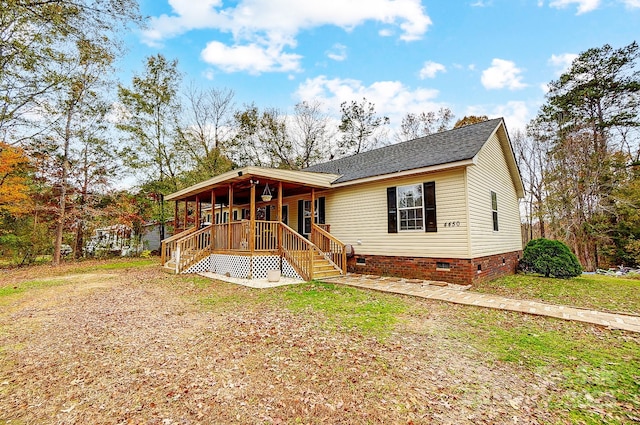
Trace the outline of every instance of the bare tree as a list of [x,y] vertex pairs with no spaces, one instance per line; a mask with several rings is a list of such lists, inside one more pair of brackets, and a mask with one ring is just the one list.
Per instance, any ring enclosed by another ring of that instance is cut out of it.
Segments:
[[341,106],[342,117],[341,122],[338,128],[342,134],[341,140],[337,150],[338,155],[343,156],[354,154],[370,150],[383,144],[386,140],[386,130],[384,126],[391,124],[389,118],[385,116],[379,117],[375,110],[375,105],[363,98],[361,102],[351,101],[351,103],[343,102]]
[[234,98],[234,92],[228,88],[218,89],[214,88],[203,90],[192,85],[185,91],[186,107],[182,122],[178,130],[179,136],[175,147],[184,152],[192,164],[192,168],[185,177],[190,181],[199,181],[228,170],[232,166],[227,153],[236,130],[233,115],[235,111]]
[[403,141],[410,140],[450,129],[451,127],[450,123],[454,119],[454,115],[449,108],[442,107],[436,112],[432,111],[428,112],[422,112],[418,114],[412,113],[407,113],[402,119],[400,130],[395,137],[398,142]]
[[304,101],[295,105],[292,125],[290,126],[296,158],[295,162],[298,168],[305,168],[328,158],[330,154],[330,140],[333,135],[330,129],[330,121],[328,115],[322,111],[322,105],[318,100],[311,102]]

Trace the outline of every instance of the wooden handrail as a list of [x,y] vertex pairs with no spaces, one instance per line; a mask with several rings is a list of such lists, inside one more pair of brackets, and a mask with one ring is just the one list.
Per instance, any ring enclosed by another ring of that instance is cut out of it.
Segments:
[[[306,238],[282,222],[260,220],[255,222],[255,232],[250,232],[250,222],[245,221],[210,225],[204,228],[197,230],[193,228],[165,240],[162,245],[163,265],[169,260],[175,261],[175,272],[180,273],[213,251],[237,251],[248,250],[250,246],[248,238],[254,235],[254,252],[266,251],[277,252],[290,263],[304,280],[311,280],[314,276],[314,259],[318,254],[323,256],[342,272],[346,274],[346,255],[345,244],[316,224],[312,225],[310,240]],[[226,245],[230,239],[231,246]]]
[[179,273],[209,254],[211,243],[211,225],[190,233],[177,241],[175,260],[176,266],[176,273]]
[[347,266],[346,253],[345,244],[316,224],[312,223],[311,235],[310,236],[311,241],[326,258],[330,261],[345,274]]
[[280,222],[279,225],[281,229],[282,237],[281,243],[282,255],[296,270],[304,280],[311,280],[313,276],[313,243],[302,236],[285,224]]
[[171,258],[172,253],[175,251],[175,241],[176,241],[198,230],[197,227],[193,227],[174,235],[161,241],[161,263],[164,265],[169,258]]

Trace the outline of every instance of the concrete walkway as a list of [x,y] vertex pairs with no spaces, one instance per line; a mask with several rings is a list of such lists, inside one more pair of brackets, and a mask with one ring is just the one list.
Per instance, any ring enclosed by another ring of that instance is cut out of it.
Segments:
[[549,304],[535,301],[518,300],[490,294],[484,294],[467,290],[469,287],[436,282],[410,279],[406,280],[395,278],[366,275],[349,275],[328,279],[329,282],[364,288],[456,303],[518,312],[584,322],[603,326],[614,329],[620,329],[635,332],[640,332],[640,316],[616,314],[565,306]]

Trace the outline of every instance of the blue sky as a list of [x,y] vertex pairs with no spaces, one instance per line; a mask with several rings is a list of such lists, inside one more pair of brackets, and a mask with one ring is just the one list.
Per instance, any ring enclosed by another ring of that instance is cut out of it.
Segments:
[[321,0],[140,0],[142,13],[150,17],[148,28],[127,37],[128,55],[119,64],[124,84],[128,86],[133,73],[141,73],[145,56],[161,53],[171,59],[177,59],[185,82],[205,87],[229,88],[234,90],[237,105],[254,102],[260,107],[276,107],[290,113],[297,102],[316,99],[322,101],[330,113],[338,117],[340,102],[366,98],[375,104],[379,113],[389,116],[395,128],[407,112],[433,111],[443,106],[451,108],[457,119],[470,114],[494,117],[503,116],[511,132],[523,127],[536,113],[544,98],[546,84],[559,76],[577,54],[589,48],[607,44],[621,48],[640,36],[640,0]]

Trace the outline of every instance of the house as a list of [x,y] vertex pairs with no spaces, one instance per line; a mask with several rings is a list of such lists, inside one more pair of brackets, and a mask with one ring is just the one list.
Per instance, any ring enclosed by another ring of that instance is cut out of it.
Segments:
[[246,167],[225,173],[165,197],[175,203],[176,215],[181,202],[200,218],[203,204],[209,207],[211,224],[193,227],[162,242],[163,264],[176,272],[210,270],[237,276],[263,277],[269,269],[279,269],[284,274],[309,279],[354,272],[439,280],[462,284],[468,284],[514,273],[522,248],[520,228],[519,199],[523,197],[524,190],[504,121],[495,119],[392,145],[296,171],[253,167]]

